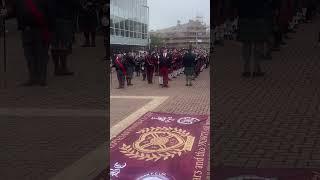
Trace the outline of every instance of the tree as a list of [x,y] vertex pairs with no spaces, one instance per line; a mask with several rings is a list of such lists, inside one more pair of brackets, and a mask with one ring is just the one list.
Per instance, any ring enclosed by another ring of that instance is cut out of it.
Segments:
[[160,37],[156,35],[152,34],[150,36],[151,43],[150,45],[152,49],[156,47],[158,47],[158,48],[163,46],[164,44],[163,39]]

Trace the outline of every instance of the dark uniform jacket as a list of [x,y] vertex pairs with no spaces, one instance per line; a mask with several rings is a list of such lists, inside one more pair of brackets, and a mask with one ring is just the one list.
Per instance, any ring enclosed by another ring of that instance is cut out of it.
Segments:
[[81,7],[79,10],[79,24],[81,31],[85,31],[83,32],[90,31],[95,31],[95,30],[98,25],[98,18],[97,14],[99,9],[100,4],[98,0],[81,0]]
[[168,52],[166,57],[164,57],[162,53],[160,56],[159,61],[159,67],[162,68],[164,67],[169,68],[170,66],[171,61],[170,60],[169,54]]
[[269,24],[266,19],[266,13],[267,7],[265,2],[267,2],[264,0],[235,0],[233,4],[238,13],[239,19],[239,40],[242,41],[264,41],[268,39],[270,35],[270,29]]
[[75,20],[75,15],[77,11],[80,7],[80,3],[79,0],[56,0],[57,8],[56,14],[56,18],[59,19]]
[[[2,33],[4,29],[4,27],[5,15],[0,14],[0,33]],[[3,9],[4,9],[4,5],[3,5],[1,0],[0,1],[0,10]]]
[[194,66],[195,56],[190,52],[191,53],[186,53],[183,58],[183,63],[184,67],[192,67]]
[[[16,0],[16,7],[17,17],[18,29],[21,30],[25,29],[26,27],[37,28],[45,28],[52,32],[55,28],[55,22],[56,4],[55,0],[45,0],[47,1],[39,0]],[[29,7],[34,7],[34,12],[32,8]]]

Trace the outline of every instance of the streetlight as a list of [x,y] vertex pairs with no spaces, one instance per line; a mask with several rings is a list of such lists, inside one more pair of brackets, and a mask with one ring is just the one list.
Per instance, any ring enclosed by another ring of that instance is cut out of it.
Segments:
[[150,24],[149,17],[149,6],[144,5],[142,6],[148,9],[147,17],[148,15],[148,23],[147,32],[148,38],[147,36],[148,39],[148,43],[149,49],[150,51],[150,37],[149,28]]

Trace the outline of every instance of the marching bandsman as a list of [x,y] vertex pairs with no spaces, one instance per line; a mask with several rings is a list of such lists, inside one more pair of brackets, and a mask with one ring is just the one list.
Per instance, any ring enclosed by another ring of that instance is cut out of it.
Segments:
[[181,74],[183,70],[182,71],[183,65],[183,53],[182,55],[183,51],[180,50],[178,56],[178,76],[180,76],[180,74]]
[[22,39],[25,56],[27,62],[29,73],[29,80],[22,86],[32,86],[34,85],[47,86],[47,68],[49,57],[48,50],[49,52],[49,46],[52,39],[52,34],[55,30],[56,22],[56,4],[54,0],[38,1],[21,0],[17,2],[16,7],[18,30],[22,30]]
[[74,75],[74,73],[69,71],[67,64],[67,57],[71,54],[72,46],[74,22],[76,20],[74,19],[76,11],[73,10],[80,6],[80,4],[77,0],[71,0],[67,1],[63,0],[56,0],[57,4],[60,8],[57,8],[56,17],[56,29],[53,35],[53,40],[51,46],[51,53],[54,64],[55,70],[54,72],[56,76]]
[[132,85],[133,72],[134,74],[135,63],[133,53],[126,53],[124,60],[125,58],[125,66],[127,74],[126,73],[127,86],[132,86],[133,84]]
[[135,57],[135,66],[136,76],[139,77],[141,72],[141,56],[138,55],[138,53]]
[[155,62],[156,60],[154,54],[152,54],[152,51],[148,51],[150,52],[145,56],[145,61],[147,76],[148,84],[152,84],[153,82],[153,74],[155,70]]
[[[268,25],[265,20],[265,11],[264,0],[236,0],[235,7],[237,8],[239,17],[239,40],[243,43],[242,50],[242,58],[244,62],[242,77],[247,77],[252,77],[250,76],[257,77],[264,76],[264,72],[262,72],[261,65],[261,57],[257,54],[261,54],[263,51],[260,46],[270,37],[270,34],[266,27]],[[254,67],[250,66],[254,63]]]
[[79,22],[80,30],[84,33],[85,41],[82,47],[95,47],[96,45],[96,29],[98,25],[99,22],[98,21],[97,15],[99,8],[100,3],[96,0],[83,0],[81,4],[81,6],[79,14]]
[[162,87],[164,87],[168,88],[169,74],[170,60],[169,55],[167,51],[167,49],[163,49],[163,50],[160,56],[159,61],[160,75],[161,75],[163,79],[163,83]]
[[125,85],[126,69],[124,65],[123,57],[121,53],[118,53],[115,58],[113,62],[113,66],[111,67],[115,67],[117,73],[117,77],[118,79],[119,85],[118,89],[123,89]]
[[0,36],[1,38],[2,34],[5,30],[4,27],[5,29],[4,25],[6,16],[7,16],[7,10],[5,6],[5,4],[3,4],[2,5],[3,1],[0,1]]
[[185,69],[184,70],[186,77],[186,86],[192,86],[192,76],[194,73],[194,64],[195,58],[193,54],[192,53],[192,49],[190,48],[188,52],[188,53],[185,54],[183,58],[183,65]]
[[146,79],[146,73],[147,75],[146,71],[147,67],[145,59],[146,55],[146,53],[144,53],[142,57],[141,64],[141,69],[143,80],[144,82]]
[[173,73],[172,71],[172,77],[175,78],[177,77],[178,64],[178,60],[179,56],[178,58],[178,53],[176,49],[175,48],[172,56],[172,65],[173,63],[172,68]]

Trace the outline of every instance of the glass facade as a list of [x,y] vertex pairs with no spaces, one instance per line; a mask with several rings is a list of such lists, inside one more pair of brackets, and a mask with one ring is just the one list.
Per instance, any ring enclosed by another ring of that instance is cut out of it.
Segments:
[[148,36],[149,12],[149,8],[147,5],[147,0],[111,0],[110,3],[110,44],[137,46],[148,46]]

